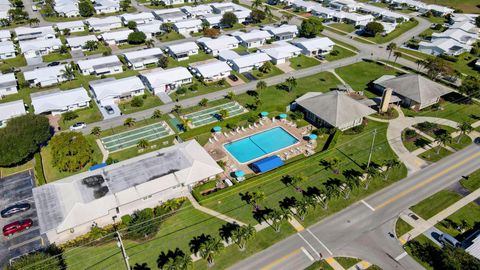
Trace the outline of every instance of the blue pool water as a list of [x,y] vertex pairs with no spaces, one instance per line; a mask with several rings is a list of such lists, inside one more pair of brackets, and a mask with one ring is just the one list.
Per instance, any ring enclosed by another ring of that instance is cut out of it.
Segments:
[[299,139],[297,139],[281,127],[278,127],[259,133],[253,135],[224,145],[225,149],[240,163],[246,163],[253,160],[268,154],[290,146],[297,143]]

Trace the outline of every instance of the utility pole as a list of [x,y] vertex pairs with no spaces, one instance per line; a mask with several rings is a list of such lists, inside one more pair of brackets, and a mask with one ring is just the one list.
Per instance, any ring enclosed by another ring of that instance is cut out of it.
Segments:
[[372,142],[369,154],[367,165],[366,169],[368,169],[371,162],[371,159],[373,151],[375,140],[376,135],[377,131],[377,129],[374,129],[373,131],[373,135]]
[[129,259],[129,258],[127,254],[121,237],[121,233],[117,230],[117,227],[115,221],[116,216],[114,216],[113,218],[112,216],[114,223],[113,227],[114,226],[117,238],[117,245],[121,250],[121,251],[124,261],[126,269],[126,270],[130,270]]

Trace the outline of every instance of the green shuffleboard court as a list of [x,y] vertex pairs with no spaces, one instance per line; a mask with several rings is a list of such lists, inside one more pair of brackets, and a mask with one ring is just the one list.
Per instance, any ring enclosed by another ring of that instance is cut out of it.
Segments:
[[101,141],[104,147],[107,151],[112,152],[118,151],[123,149],[136,146],[139,141],[143,139],[150,141],[156,140],[170,135],[174,134],[173,130],[163,121],[158,123],[127,131],[106,137],[102,138]]
[[223,104],[217,106],[206,109],[192,113],[184,115],[183,118],[186,119],[190,119],[192,127],[197,127],[213,123],[219,121],[218,113],[222,110],[227,110],[228,114],[227,118],[239,115],[244,113],[248,111],[244,107],[236,102],[231,102]]

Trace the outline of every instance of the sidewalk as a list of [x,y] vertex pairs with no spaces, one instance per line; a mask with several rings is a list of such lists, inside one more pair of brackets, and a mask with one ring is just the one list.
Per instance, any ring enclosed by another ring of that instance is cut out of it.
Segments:
[[188,193],[187,196],[193,207],[198,210],[207,214],[223,220],[230,223],[235,223],[241,226],[247,225],[246,224],[242,222],[227,216],[208,208],[201,206],[191,194],[192,193]]
[[327,257],[325,261],[335,270],[345,270],[333,257],[329,257],[328,259]]

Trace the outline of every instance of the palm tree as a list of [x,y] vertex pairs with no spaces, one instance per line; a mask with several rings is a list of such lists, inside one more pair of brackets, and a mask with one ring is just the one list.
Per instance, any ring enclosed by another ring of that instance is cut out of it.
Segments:
[[268,5],[264,5],[264,12],[267,18],[270,18],[272,16],[272,12],[270,6]]
[[233,100],[235,97],[236,96],[234,92],[232,91],[230,91],[230,93],[229,91],[225,97],[230,100]]
[[439,145],[437,149],[437,155],[438,155],[442,147],[445,147],[447,143],[448,143],[452,141],[452,139],[451,135],[445,132],[446,133],[440,133],[436,135],[435,136],[435,143],[436,141]]
[[96,41],[90,40],[85,43],[85,49],[87,49],[89,51],[93,51],[97,49],[98,47],[98,42]]
[[256,85],[256,90],[263,90],[267,88],[267,86],[266,82],[261,80],[262,81],[258,81]]
[[330,170],[336,174],[338,174],[338,166],[340,162],[340,160],[336,157],[331,157],[333,158],[326,159],[321,161],[320,164],[321,165],[325,167],[325,169]]
[[392,53],[397,47],[396,43],[392,42],[393,43],[389,43],[386,48],[387,50],[388,51],[389,51],[388,59],[389,59]]
[[181,120],[182,124],[182,128],[185,132],[189,129],[189,125],[191,125],[192,121],[190,118],[182,118]]
[[262,6],[263,2],[262,0],[256,0],[252,1],[251,7],[255,9],[261,6]]
[[307,179],[307,177],[305,175],[301,174],[298,175],[293,177],[292,178],[291,184],[296,187],[294,188],[298,191],[301,192],[303,191],[299,185],[301,183],[306,181]]
[[282,17],[285,21],[286,23],[290,23],[289,22],[293,17],[294,15],[290,13],[286,12],[284,13],[283,13]]
[[177,113],[181,113],[182,107],[181,105],[177,104],[172,108],[172,110],[170,111]]
[[229,111],[225,109],[221,109],[223,110],[218,111],[218,115],[219,115],[222,121],[229,116]]
[[209,267],[213,266],[214,264],[214,258],[215,254],[222,250],[224,247],[223,243],[221,241],[211,237],[207,239],[205,239],[207,240],[200,244],[198,254],[199,252],[200,257],[206,260],[207,260],[208,266]]
[[367,168],[366,173],[367,175],[365,180],[364,181],[364,186],[365,190],[367,190],[369,186],[369,184],[373,179],[377,177],[379,173],[377,169],[373,166],[371,166]]
[[137,144],[137,148],[144,149],[145,149],[149,146],[149,142],[145,139],[140,139],[142,140],[139,140]]
[[264,192],[260,191],[255,191],[257,192],[252,192],[252,196],[251,200],[253,204],[255,209],[258,210],[259,208],[259,204],[266,199],[266,194]]
[[254,237],[254,236],[256,232],[255,228],[252,225],[248,224],[250,225],[246,225],[239,227],[237,227],[232,233],[232,238],[233,242],[239,246],[240,251],[244,251],[246,249],[246,245],[247,241]]
[[154,112],[152,114],[151,118],[153,119],[157,119],[162,117],[163,114],[160,110],[156,109],[158,110],[154,110]]
[[310,204],[307,200],[298,200],[295,205],[296,212],[298,216],[299,216],[302,221],[304,221],[304,219],[309,210]]
[[169,33],[173,31],[173,23],[167,22],[165,24],[164,22],[161,26],[161,29],[165,31],[167,33]]
[[285,83],[287,87],[288,92],[290,92],[294,90],[294,89],[297,85],[297,81],[294,77],[290,77],[286,79]]
[[394,54],[395,59],[394,57],[394,63],[396,63],[396,62],[398,58],[398,57],[402,57],[402,52],[398,51],[395,51]]
[[203,107],[206,107],[209,101],[207,98],[205,98],[201,99],[201,100],[198,104]]
[[70,36],[70,29],[67,28],[62,31],[65,36]]
[[267,219],[270,220],[271,224],[270,225],[277,233],[280,232],[281,228],[281,225],[282,221],[288,220],[291,216],[291,213],[287,211],[281,211],[274,209],[267,214]]
[[393,159],[386,160],[384,166],[386,167],[386,171],[384,176],[384,180],[387,180],[390,173],[391,169],[393,169],[399,166],[400,166],[400,162],[396,159],[395,158]]
[[136,122],[135,119],[136,118],[130,118],[132,117],[125,119],[124,124],[126,126],[130,127],[134,126]]
[[162,251],[157,259],[157,265],[159,269],[166,270],[185,270],[190,268],[192,264],[192,260],[190,255],[185,254],[183,251],[178,248],[177,247],[174,251],[170,250],[166,253]]
[[459,123],[458,127],[460,131],[460,135],[458,137],[457,144],[459,144],[463,135],[466,135],[472,131],[473,129],[472,125],[467,122],[464,122],[460,124]]
[[417,71],[419,71],[420,67],[423,66],[424,66],[425,62],[423,59],[418,59],[414,62],[417,64]]
[[40,22],[41,21],[37,18],[30,18],[32,19],[28,19],[28,22],[30,26],[34,25],[38,25]]
[[62,70],[62,76],[68,80],[69,81],[73,79],[75,75],[75,73],[73,69],[70,65],[66,65],[64,70]]
[[101,132],[101,128],[97,126],[96,126],[92,128],[91,133],[91,134],[96,136],[98,138],[100,136]]
[[151,48],[154,47],[155,43],[153,39],[149,39],[145,41],[145,46],[146,44],[147,48]]
[[227,223],[223,225],[219,229],[219,234],[220,236],[227,244],[230,243],[232,237],[233,231],[237,229],[240,226],[236,223]]

